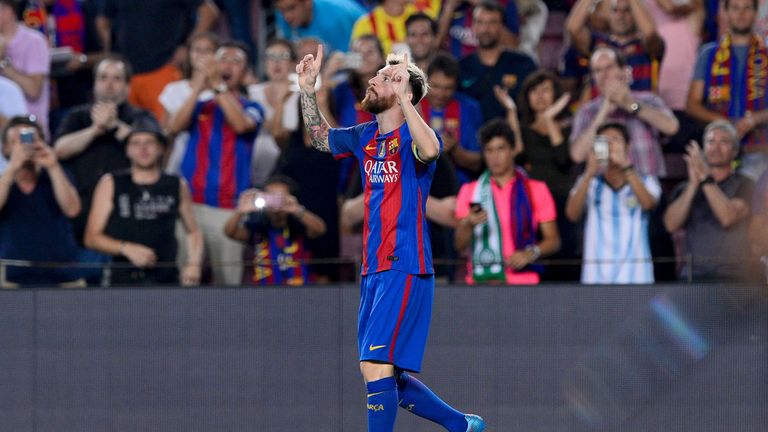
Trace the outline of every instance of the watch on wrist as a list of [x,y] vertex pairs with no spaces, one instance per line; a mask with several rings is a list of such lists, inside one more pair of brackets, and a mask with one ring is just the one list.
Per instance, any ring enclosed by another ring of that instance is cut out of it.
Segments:
[[634,102],[629,106],[631,114],[636,114],[640,111],[641,107],[640,103]]
[[539,246],[535,244],[531,245],[527,245],[525,249],[525,252],[529,253],[532,257],[532,261],[536,261],[541,255],[541,250]]
[[709,175],[705,177],[705,179],[700,183],[703,185],[710,184],[714,184],[716,183],[714,178],[710,175]]
[[221,82],[213,88],[215,94],[220,94],[225,93],[228,89],[228,88],[226,84],[227,83]]

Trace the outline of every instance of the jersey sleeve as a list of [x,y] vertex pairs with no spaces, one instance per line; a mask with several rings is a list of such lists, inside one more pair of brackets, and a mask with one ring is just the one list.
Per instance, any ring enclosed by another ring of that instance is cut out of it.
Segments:
[[359,132],[357,127],[350,127],[346,128],[330,128],[328,139],[331,153],[336,160],[353,156],[355,145],[357,145],[359,138]]

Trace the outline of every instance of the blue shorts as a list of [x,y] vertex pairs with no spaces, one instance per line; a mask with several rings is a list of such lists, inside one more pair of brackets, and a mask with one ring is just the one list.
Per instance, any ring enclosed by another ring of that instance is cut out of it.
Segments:
[[434,290],[434,275],[412,275],[392,270],[362,276],[361,297],[358,321],[358,345],[361,361],[374,361],[392,364],[398,368],[415,372],[420,371],[430,324]]

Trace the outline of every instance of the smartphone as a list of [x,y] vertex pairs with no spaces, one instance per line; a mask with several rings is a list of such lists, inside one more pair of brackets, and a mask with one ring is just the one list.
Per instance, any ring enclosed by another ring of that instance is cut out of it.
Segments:
[[254,199],[254,206],[257,210],[272,209],[279,209],[283,207],[284,201],[284,194],[268,193],[257,193]]
[[608,164],[609,156],[609,142],[607,137],[600,135],[596,135],[593,142],[593,147],[595,155],[600,165],[604,166]]
[[34,129],[30,128],[25,128],[20,131],[20,141],[22,145],[29,146],[33,146],[35,142],[35,133]]
[[483,210],[481,203],[477,202],[471,202],[470,205],[470,210],[473,212],[479,212]]

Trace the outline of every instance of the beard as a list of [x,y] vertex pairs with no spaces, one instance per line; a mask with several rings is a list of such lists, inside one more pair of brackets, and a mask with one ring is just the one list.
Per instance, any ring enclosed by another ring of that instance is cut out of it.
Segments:
[[478,38],[478,47],[484,49],[492,49],[496,47],[499,43],[499,38],[485,37],[481,37],[483,38]]
[[396,102],[396,96],[393,94],[388,97],[384,98],[380,97],[371,91],[367,93],[367,94],[361,103],[362,108],[366,111],[374,115],[379,114],[385,111],[393,106]]

